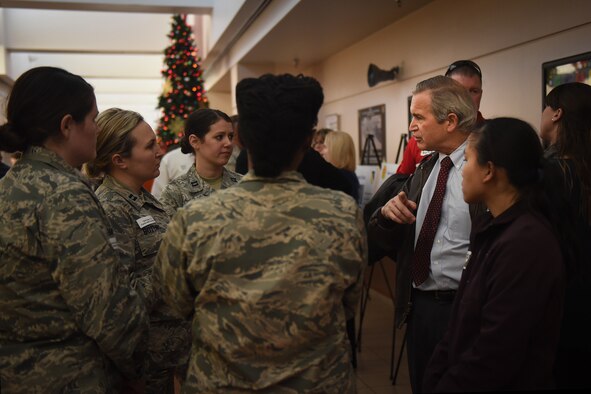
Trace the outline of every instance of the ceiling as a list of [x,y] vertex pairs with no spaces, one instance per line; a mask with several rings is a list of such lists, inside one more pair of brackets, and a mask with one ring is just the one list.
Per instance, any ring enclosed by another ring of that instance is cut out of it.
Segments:
[[[296,66],[301,69],[318,63],[330,56],[364,39],[434,0],[299,0],[293,8],[240,59],[241,63],[248,64]],[[242,26],[234,27],[235,30],[250,22],[242,13],[248,6],[256,4],[260,7],[256,11],[262,14],[272,1],[256,0],[248,0],[234,19]],[[212,51],[210,58],[205,59],[205,76],[212,75],[210,66],[220,66],[215,62],[226,63],[223,50]],[[230,92],[232,88],[229,72],[210,85],[210,90]],[[253,7],[246,12],[253,12]],[[226,42],[232,42],[230,37]]]
[[[29,68],[41,65],[51,65],[65,68],[84,77],[95,87],[100,110],[118,105],[141,112],[153,126],[160,115],[155,108],[163,83],[160,73],[163,64],[163,50],[169,43],[167,36],[170,30],[171,14],[178,11],[211,15],[216,3],[239,0],[63,0],[59,1],[43,0],[0,1],[3,25],[0,33],[7,55],[8,76],[14,79]],[[297,64],[302,68],[315,64],[357,42],[432,1],[424,0],[245,0],[234,17],[229,17],[225,30],[210,50],[210,58],[203,59],[204,64],[216,66],[215,56],[222,57],[226,49],[219,46],[232,46],[251,26],[260,13],[274,1],[292,2],[294,7],[266,33],[239,62],[253,64]],[[212,91],[227,92],[231,91],[229,71],[213,87]],[[203,46],[207,37],[197,37]]]
[[292,64],[296,58],[300,66],[305,67],[315,64],[357,42],[398,20],[434,0],[301,0],[295,8],[272,29],[243,60],[247,63],[269,63]]

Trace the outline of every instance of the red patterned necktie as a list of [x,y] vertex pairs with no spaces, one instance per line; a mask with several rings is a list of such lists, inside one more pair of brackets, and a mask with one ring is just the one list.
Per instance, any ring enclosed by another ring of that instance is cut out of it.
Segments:
[[445,194],[447,181],[450,168],[453,164],[448,155],[441,162],[435,190],[430,202],[418,237],[411,267],[411,277],[416,286],[421,285],[428,277],[430,269],[430,259],[433,243],[440,219],[443,199]]

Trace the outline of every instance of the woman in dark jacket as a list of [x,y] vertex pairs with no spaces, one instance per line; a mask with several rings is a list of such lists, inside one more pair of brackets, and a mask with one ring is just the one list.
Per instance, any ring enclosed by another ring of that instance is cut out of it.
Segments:
[[548,389],[553,387],[552,371],[558,340],[565,282],[564,265],[558,241],[549,222],[541,213],[540,195],[537,191],[539,180],[539,168],[543,152],[536,133],[527,123],[516,119],[501,118],[491,120],[480,130],[470,135],[463,172],[463,192],[466,203],[484,202],[489,209],[489,213],[473,224],[471,243],[447,332],[432,356],[425,378],[424,391],[450,392]]
[[591,305],[591,86],[581,83],[568,83],[555,88],[546,96],[546,106],[542,114],[540,131],[542,138],[548,147],[546,151],[545,188],[553,203],[553,211],[557,212],[567,231],[562,231],[560,238],[567,266],[567,285],[556,369],[557,388],[591,388],[591,382],[587,376],[591,368],[591,309],[587,306]]

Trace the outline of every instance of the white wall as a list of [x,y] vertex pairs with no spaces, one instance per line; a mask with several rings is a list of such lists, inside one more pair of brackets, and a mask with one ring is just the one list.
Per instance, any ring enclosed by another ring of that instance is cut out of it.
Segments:
[[[305,71],[309,75],[317,77],[324,87],[325,103],[320,113],[319,124],[324,124],[324,115],[336,113],[341,115],[341,129],[350,133],[358,145],[358,109],[386,103],[387,161],[394,161],[401,133],[407,130],[407,99],[417,82],[438,74],[443,74],[450,63],[460,59],[474,59],[483,69],[483,95],[481,110],[485,117],[512,116],[522,118],[538,128],[541,111],[542,89],[541,63],[591,50],[591,0],[566,0],[559,3],[551,0],[520,0],[508,1],[486,0],[439,0],[428,5]],[[403,67],[398,81],[384,82],[370,89],[367,84],[367,66],[374,63],[385,70],[397,65]]]
[[208,48],[212,48],[215,44],[246,0],[215,0],[210,22],[210,29]]
[[210,103],[209,107],[213,109],[217,109],[225,113],[230,116],[231,116],[237,113],[233,108],[231,98],[231,94],[229,93],[211,92],[207,92],[207,97]]

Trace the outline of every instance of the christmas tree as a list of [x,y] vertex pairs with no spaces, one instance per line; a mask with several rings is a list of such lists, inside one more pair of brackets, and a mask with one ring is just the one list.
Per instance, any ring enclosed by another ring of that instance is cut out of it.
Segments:
[[184,120],[194,111],[200,108],[208,107],[208,102],[203,85],[202,70],[199,63],[201,59],[197,57],[197,49],[194,43],[194,38],[192,30],[186,23],[186,15],[173,15],[172,28],[168,36],[171,40],[171,45],[165,49],[165,67],[162,71],[165,81],[163,92],[159,98],[158,108],[162,108],[162,115],[157,129],[157,133],[166,148],[178,144],[182,135]]

